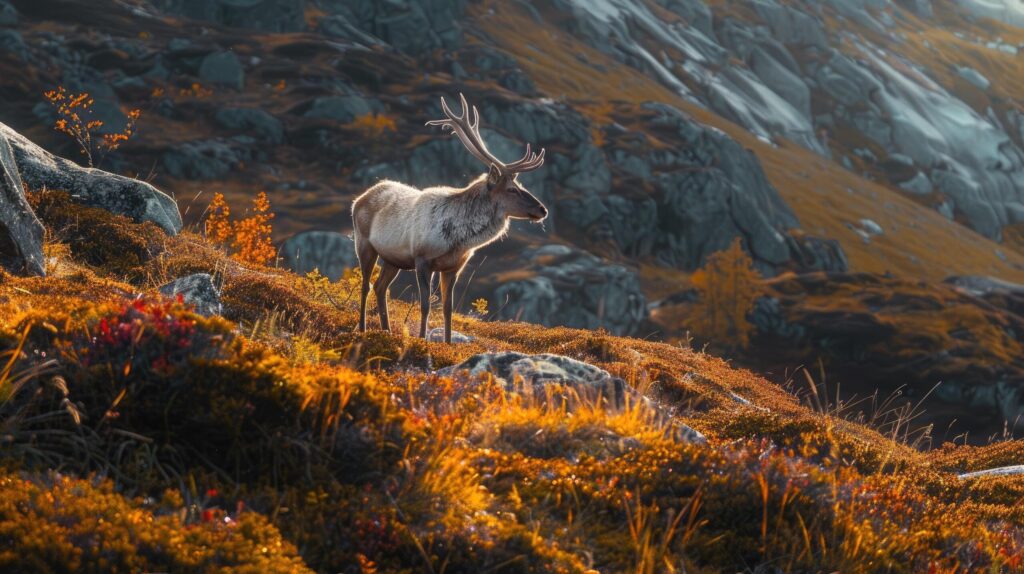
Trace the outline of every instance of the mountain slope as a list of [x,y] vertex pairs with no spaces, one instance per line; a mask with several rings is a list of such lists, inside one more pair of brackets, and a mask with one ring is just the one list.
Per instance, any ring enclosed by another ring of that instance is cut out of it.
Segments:
[[[1012,476],[961,478],[957,474],[1021,460],[1019,442],[918,452],[904,442],[915,438],[904,417],[872,412],[875,428],[844,419],[842,412],[813,410],[781,388],[713,357],[675,346],[586,331],[456,317],[457,327],[476,339],[460,346],[426,342],[399,333],[352,333],[356,321],[355,280],[331,285],[276,269],[240,264],[196,234],[171,237],[52,192],[31,198],[55,238],[67,232],[65,216],[75,213],[106,228],[111,245],[152,241],[152,255],[131,261],[76,236],[48,247],[48,278],[3,277],[0,288],[0,338],[11,362],[2,379],[0,473],[1,566],[14,570],[186,569],[207,572],[230,568],[277,572],[336,571],[574,572],[681,569],[700,572],[771,567],[791,571],[894,572],[1020,570],[1020,479]],[[601,367],[659,402],[614,392],[569,374],[560,381],[513,384],[497,377],[433,371],[481,353],[560,353]],[[225,317],[200,317],[186,305],[154,294],[162,279],[196,271],[220,275]],[[395,305],[397,331],[410,324],[411,305]]]

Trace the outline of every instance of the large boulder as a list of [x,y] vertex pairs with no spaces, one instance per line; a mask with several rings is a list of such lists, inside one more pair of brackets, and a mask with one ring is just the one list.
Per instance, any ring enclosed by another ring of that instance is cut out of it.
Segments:
[[45,275],[42,247],[44,228],[35,216],[24,195],[24,187],[15,160],[13,151],[8,141],[0,140],[0,263],[8,270],[14,272],[23,272],[34,275]]
[[176,203],[173,199],[148,183],[92,168],[85,168],[73,162],[49,153],[6,125],[0,122],[0,139],[8,143],[13,150],[14,158],[24,183],[32,190],[48,189],[66,191],[77,201],[86,205],[105,209],[113,213],[126,216],[138,222],[151,221],[170,234],[177,234],[182,229],[182,219]]
[[[636,272],[624,266],[603,260],[586,252],[563,245],[549,245],[526,252],[520,278],[498,284],[491,292],[491,308],[496,309],[496,318],[522,321],[552,326],[565,326],[588,329],[604,328],[615,334],[630,335],[637,333],[648,318],[647,305]],[[480,285],[486,285],[487,280],[482,280]]]
[[295,235],[284,241],[278,251],[282,266],[304,276],[315,269],[332,281],[340,280],[345,271],[358,266],[353,239],[338,232],[326,231],[307,231]]
[[229,51],[218,51],[210,54],[205,57],[199,67],[199,77],[204,83],[229,87],[239,90],[243,90],[245,73],[241,63],[235,54]]

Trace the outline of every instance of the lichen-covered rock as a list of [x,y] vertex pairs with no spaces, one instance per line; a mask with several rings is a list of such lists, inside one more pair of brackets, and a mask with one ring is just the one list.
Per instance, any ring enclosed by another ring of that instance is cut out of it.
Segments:
[[[478,354],[457,365],[439,370],[437,375],[446,376],[466,375],[475,379],[489,373],[510,390],[542,396],[547,396],[546,385],[563,385],[573,390],[575,395],[585,400],[603,399],[609,408],[620,408],[627,404],[639,404],[651,409],[666,420],[672,417],[656,403],[643,395],[620,378],[611,376],[605,369],[565,356],[553,354],[539,354],[531,355],[509,351]],[[671,427],[679,438],[695,444],[706,444],[706,439],[701,433],[678,421],[671,421]]]
[[160,287],[159,292],[167,297],[173,298],[180,295],[185,303],[194,307],[196,312],[205,316],[221,315],[223,309],[219,291],[216,286],[211,275],[204,273],[200,273],[179,278]]
[[14,158],[14,154],[9,142],[0,139],[0,262],[9,271],[34,275],[46,275],[42,250],[44,228],[34,214],[25,197],[24,187]]
[[174,200],[148,183],[92,168],[84,168],[71,161],[56,156],[46,151],[6,125],[0,122],[0,139],[6,140],[13,149],[14,157],[24,183],[32,190],[46,189],[66,191],[77,201],[86,205],[103,208],[113,213],[126,216],[138,222],[151,221],[170,234],[175,234],[182,229],[181,215]]
[[281,266],[303,276],[316,269],[331,281],[338,281],[347,269],[357,268],[358,264],[353,241],[350,237],[337,232],[316,230],[299,233],[282,242],[279,252]]
[[[451,344],[460,344],[472,342],[476,339],[473,336],[464,334],[454,330],[451,333]],[[427,340],[431,342],[444,342],[444,327],[438,327],[428,331]]]

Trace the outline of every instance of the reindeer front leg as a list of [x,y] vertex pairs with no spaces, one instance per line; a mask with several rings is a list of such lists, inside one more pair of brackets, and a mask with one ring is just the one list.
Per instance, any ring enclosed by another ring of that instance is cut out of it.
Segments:
[[454,288],[460,271],[447,271],[441,273],[441,294],[443,307],[444,323],[444,339],[445,343],[451,343],[451,337],[452,331],[451,327],[453,308],[453,300]]
[[421,314],[420,332],[418,337],[426,339],[430,307],[430,301],[431,281],[432,273],[426,260],[422,258],[417,257],[415,261],[415,271],[420,300]]

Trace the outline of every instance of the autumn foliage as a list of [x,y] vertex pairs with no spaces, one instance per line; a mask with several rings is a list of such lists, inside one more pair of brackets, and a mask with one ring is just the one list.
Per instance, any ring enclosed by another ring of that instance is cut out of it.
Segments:
[[[78,144],[81,154],[85,156],[90,167],[94,165],[96,154],[100,154],[100,160],[108,153],[117,149],[135,134],[136,123],[142,112],[138,109],[133,109],[126,112],[126,122],[122,131],[102,134],[95,134],[105,123],[93,118],[94,99],[87,93],[74,94],[67,91],[62,85],[55,90],[47,91],[44,96],[58,114],[54,126],[56,130],[70,137]],[[94,140],[94,135],[100,136]]]
[[747,318],[761,292],[760,282],[761,276],[753,266],[752,260],[742,247],[741,241],[737,237],[728,249],[716,253],[710,256],[704,266],[693,275],[691,280],[701,298],[690,321],[690,328],[704,338],[722,346],[744,347],[748,345],[753,327]]
[[273,260],[276,255],[276,250],[272,243],[272,226],[270,222],[275,215],[265,192],[260,192],[253,201],[249,217],[236,221],[231,220],[230,208],[222,194],[216,193],[209,206],[205,232],[208,239],[214,243],[229,247],[235,260],[245,263],[264,265]]
[[394,133],[398,128],[394,119],[384,114],[369,113],[358,117],[349,125],[369,138],[381,136],[388,132]]

